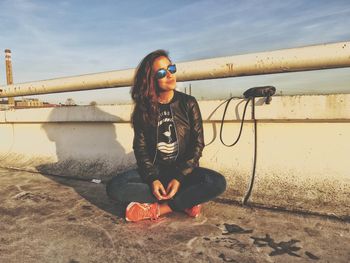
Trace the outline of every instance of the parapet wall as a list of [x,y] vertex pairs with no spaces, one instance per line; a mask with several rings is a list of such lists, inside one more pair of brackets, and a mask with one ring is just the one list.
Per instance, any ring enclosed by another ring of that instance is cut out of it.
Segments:
[[[350,174],[349,170],[350,134],[350,94],[316,96],[291,96],[273,97],[270,105],[263,104],[263,99],[256,99],[255,115],[257,120],[257,136],[258,140],[256,172],[256,177],[250,201],[270,207],[281,207],[289,209],[308,211],[326,214],[334,214],[340,217],[350,218]],[[83,106],[0,111],[0,132],[1,136],[0,151],[1,166],[11,167],[67,176],[76,176],[90,178],[107,178],[118,172],[136,166],[132,148],[133,131],[130,122],[131,105],[106,105],[104,106]],[[229,186],[223,197],[232,200],[241,201],[249,185],[253,163],[254,131],[251,119],[251,103],[248,109],[242,135],[238,144],[230,148],[223,146],[219,140],[220,124],[225,104],[217,108],[224,101],[199,101],[204,122],[206,146],[201,159],[201,165],[218,171],[225,175]],[[232,101],[228,109],[222,137],[226,143],[232,143],[237,137],[245,101],[238,99]]]

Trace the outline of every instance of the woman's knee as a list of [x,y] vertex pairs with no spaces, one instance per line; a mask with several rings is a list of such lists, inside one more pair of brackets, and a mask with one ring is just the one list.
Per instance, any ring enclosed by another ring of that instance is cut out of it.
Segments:
[[206,180],[209,184],[210,183],[212,188],[216,189],[217,194],[219,194],[223,193],[226,189],[227,185],[225,177],[221,174],[213,170],[207,169],[206,170],[205,174]]
[[218,187],[220,191],[220,193],[221,193],[225,192],[227,185],[227,183],[225,177],[221,174],[219,174],[219,178],[221,178],[217,181],[219,181],[218,183]]
[[130,170],[116,175],[111,178],[106,184],[106,188],[107,196],[112,199],[117,200],[121,198],[119,196],[123,194],[123,189],[126,184],[130,182],[136,182],[141,181],[141,179],[137,171],[135,170]]

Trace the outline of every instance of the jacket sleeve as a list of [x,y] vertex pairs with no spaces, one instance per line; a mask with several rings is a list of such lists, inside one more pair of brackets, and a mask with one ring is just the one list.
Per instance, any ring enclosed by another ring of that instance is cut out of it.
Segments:
[[191,131],[192,149],[188,152],[190,152],[189,158],[187,160],[180,162],[177,166],[178,173],[176,178],[180,183],[184,178],[184,177],[192,172],[195,167],[199,166],[199,160],[202,155],[202,153],[204,146],[204,136],[202,119],[200,109],[197,101],[193,97],[193,101],[191,101],[188,114],[191,127]]
[[153,160],[149,153],[147,149],[147,143],[145,135],[145,131],[143,125],[141,124],[142,122],[136,120],[134,123],[134,131],[133,148],[139,172],[143,180],[149,184],[158,179],[159,172],[157,167],[153,164]]

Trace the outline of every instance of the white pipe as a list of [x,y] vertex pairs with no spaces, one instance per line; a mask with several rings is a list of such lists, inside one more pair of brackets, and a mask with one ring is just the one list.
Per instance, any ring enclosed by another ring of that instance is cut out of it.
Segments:
[[[340,42],[338,43],[326,44],[295,48],[241,55],[226,57],[208,59],[177,63],[178,73],[177,71],[177,81],[185,81],[210,79],[254,75],[290,72],[336,68],[350,67],[350,42]],[[41,94],[107,88],[132,86],[134,69],[114,71],[54,79],[3,86],[0,86],[0,98],[6,97]]]

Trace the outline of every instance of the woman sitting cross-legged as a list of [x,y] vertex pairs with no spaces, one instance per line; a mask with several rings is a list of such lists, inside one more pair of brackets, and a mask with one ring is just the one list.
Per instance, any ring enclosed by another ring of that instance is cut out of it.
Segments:
[[226,187],[226,180],[222,175],[215,171],[198,166],[204,145],[203,127],[200,109],[194,97],[176,90],[176,65],[172,63],[166,51],[158,50],[147,55],[141,62],[137,68],[131,93],[135,104],[132,116],[132,122],[134,130],[133,146],[138,168],[119,174],[111,179],[107,184],[107,194],[113,200],[128,204],[126,211],[126,220],[135,222],[146,219],[157,219],[162,215],[175,211],[183,211],[194,218],[200,214],[201,204],[211,200],[225,191]]

